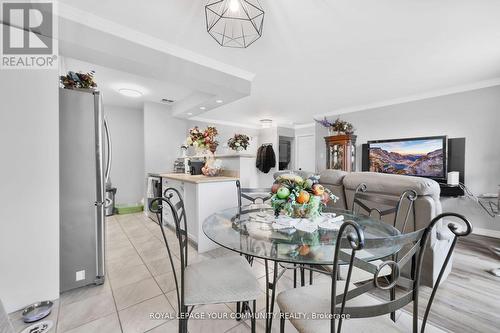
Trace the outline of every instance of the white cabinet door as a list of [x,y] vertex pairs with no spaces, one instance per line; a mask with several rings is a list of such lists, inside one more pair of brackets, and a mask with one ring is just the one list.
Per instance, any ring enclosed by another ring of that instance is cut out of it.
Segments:
[[315,136],[311,134],[312,135],[296,136],[296,169],[301,170],[315,172]]

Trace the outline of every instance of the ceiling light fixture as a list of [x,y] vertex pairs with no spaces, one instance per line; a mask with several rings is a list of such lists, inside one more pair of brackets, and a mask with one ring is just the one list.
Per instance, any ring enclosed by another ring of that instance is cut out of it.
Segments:
[[260,119],[261,127],[264,128],[268,128],[272,127],[272,120],[270,119],[262,119],[261,121]]
[[142,96],[143,94],[143,93],[137,90],[133,89],[126,88],[122,88],[118,90],[119,93],[125,96],[130,97],[137,98]]
[[223,100],[219,100],[221,99],[217,100],[216,99],[216,103],[221,104],[223,103]]
[[264,12],[258,0],[213,0],[205,6],[206,22],[207,31],[222,47],[245,48],[249,46],[262,36],[264,15]]
[[198,109],[202,110],[206,110],[206,107],[202,106]]
[[194,114],[192,112],[188,112],[187,114],[188,116],[192,116]]

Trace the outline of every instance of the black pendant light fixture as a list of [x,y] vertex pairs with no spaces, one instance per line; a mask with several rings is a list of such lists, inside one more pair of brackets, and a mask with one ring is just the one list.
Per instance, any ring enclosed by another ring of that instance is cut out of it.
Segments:
[[264,13],[258,0],[220,0],[218,1],[211,1],[205,7],[207,32],[223,47],[246,48],[262,36]]

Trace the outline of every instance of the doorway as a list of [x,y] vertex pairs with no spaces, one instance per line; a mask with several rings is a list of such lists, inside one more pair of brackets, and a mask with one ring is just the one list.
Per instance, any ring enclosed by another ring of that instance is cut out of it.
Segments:
[[315,172],[315,138],[314,134],[308,134],[304,135],[296,136],[296,169],[301,170]]

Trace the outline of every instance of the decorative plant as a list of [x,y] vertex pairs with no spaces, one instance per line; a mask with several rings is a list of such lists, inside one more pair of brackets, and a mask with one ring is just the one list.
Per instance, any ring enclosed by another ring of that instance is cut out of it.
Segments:
[[215,138],[218,134],[217,128],[211,126],[207,127],[204,131],[201,131],[197,125],[189,130],[189,135],[187,138],[186,142],[188,146],[192,146],[196,148],[200,148],[204,149],[209,148],[214,151],[217,147],[219,143]]
[[321,120],[316,120],[315,118],[315,121],[323,126],[332,130],[333,131],[338,132],[342,132],[347,134],[351,134],[354,133],[354,128],[352,124],[346,121],[340,120],[338,117],[333,123],[329,121],[328,121],[326,117],[325,118]]
[[293,174],[286,174],[278,177],[272,187],[272,191],[271,204],[277,216],[281,214],[297,218],[314,217],[318,215],[326,204],[331,200],[336,201],[338,198],[320,184],[318,175],[312,176],[305,180],[300,176]]
[[238,151],[246,150],[248,148],[250,139],[247,135],[243,134],[236,134],[231,138],[229,139],[227,143],[229,147],[233,150]]
[[72,71],[68,71],[67,75],[60,76],[60,82],[63,86],[65,88],[71,89],[76,88],[89,89],[98,87],[94,80],[95,71],[92,71],[85,73],[78,72],[78,73]]
[[333,123],[329,122],[325,116],[324,119],[320,120],[315,119],[316,122],[327,128],[328,128],[332,127]]
[[332,129],[335,131],[339,132],[343,132],[347,134],[351,134],[354,132],[354,128],[352,124],[346,121],[340,120],[338,117],[332,125]]

